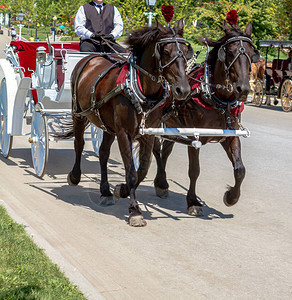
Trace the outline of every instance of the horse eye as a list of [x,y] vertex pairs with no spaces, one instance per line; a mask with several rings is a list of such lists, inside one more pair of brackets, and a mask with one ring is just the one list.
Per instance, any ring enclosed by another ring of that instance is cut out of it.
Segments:
[[234,55],[232,51],[231,50],[227,50],[226,52],[228,56],[233,56]]
[[170,52],[168,50],[164,49],[163,52],[164,55],[169,57],[170,56]]

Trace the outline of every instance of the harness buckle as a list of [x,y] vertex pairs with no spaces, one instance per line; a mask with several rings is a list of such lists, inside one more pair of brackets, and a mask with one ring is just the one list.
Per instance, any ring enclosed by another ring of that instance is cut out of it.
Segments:
[[165,79],[163,75],[159,75],[158,78],[158,79],[157,83],[161,83],[165,81]]

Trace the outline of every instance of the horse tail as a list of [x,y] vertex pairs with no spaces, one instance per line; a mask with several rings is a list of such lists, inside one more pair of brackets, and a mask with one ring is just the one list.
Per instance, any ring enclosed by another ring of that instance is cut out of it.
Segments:
[[54,138],[59,139],[65,140],[66,139],[70,139],[74,137],[75,136],[74,125],[74,120],[76,123],[77,119],[86,123],[84,125],[86,130],[89,126],[90,122],[87,118],[82,118],[73,116],[73,118],[68,119],[64,119],[60,120],[56,126],[59,128],[54,128],[54,132],[55,133],[51,134]]

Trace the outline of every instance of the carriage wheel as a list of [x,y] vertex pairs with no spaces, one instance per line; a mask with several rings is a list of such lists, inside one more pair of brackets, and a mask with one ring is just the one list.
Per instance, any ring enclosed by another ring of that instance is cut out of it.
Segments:
[[253,101],[254,102],[256,106],[260,107],[262,103],[263,99],[263,86],[261,82],[262,81],[257,81],[255,84],[254,90]]
[[288,112],[292,110],[292,80],[290,79],[285,79],[282,85],[281,92],[281,103],[282,109],[286,112]]
[[40,103],[36,103],[32,116],[31,131],[31,137],[30,139],[33,165],[37,175],[41,178],[45,173],[46,168],[48,159],[49,147],[49,138],[47,122],[47,118],[40,113],[44,106]]
[[11,150],[13,137],[9,134],[7,132],[7,98],[8,100],[7,89],[6,80],[4,77],[1,82],[0,93],[0,143],[2,155],[7,159],[9,155]]
[[94,151],[99,158],[99,151],[103,138],[103,130],[96,126],[92,124],[91,125],[91,133],[92,143]]

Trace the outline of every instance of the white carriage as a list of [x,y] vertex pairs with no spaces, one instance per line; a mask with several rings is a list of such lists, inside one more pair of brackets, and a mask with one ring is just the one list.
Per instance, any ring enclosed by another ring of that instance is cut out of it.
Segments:
[[[65,42],[49,44],[44,42],[35,42],[13,41],[5,48],[6,59],[0,59],[0,66],[2,70],[3,77],[1,81],[0,96],[0,143],[2,155],[7,158],[9,156],[12,145],[13,137],[23,135],[23,119],[26,119],[27,124],[31,124],[30,139],[33,165],[37,175],[41,178],[45,173],[46,167],[48,160],[49,146],[49,142],[55,139],[52,134],[63,130],[62,121],[65,118],[71,118],[71,84],[70,77],[73,69],[79,60],[88,54],[79,53],[79,42]],[[102,139],[102,131],[93,125],[91,131],[93,146],[98,155],[99,144]]]

